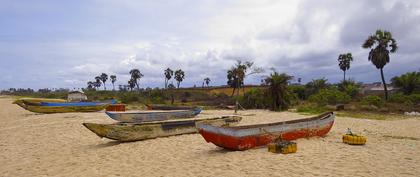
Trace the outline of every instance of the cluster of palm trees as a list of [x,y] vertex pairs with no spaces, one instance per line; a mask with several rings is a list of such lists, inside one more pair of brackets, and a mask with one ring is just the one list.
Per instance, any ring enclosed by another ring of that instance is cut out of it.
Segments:
[[[90,89],[99,89],[103,83],[104,89],[105,91],[106,89],[106,82],[108,79],[108,75],[106,73],[102,73],[101,75],[95,77],[94,80],[96,81],[88,81],[87,84],[88,85],[87,88]],[[115,90],[114,84],[116,81],[117,80],[115,75],[110,75],[111,82],[113,86],[113,90]]]
[[180,83],[184,80],[185,76],[185,72],[183,70],[179,69],[174,72],[174,71],[169,68],[168,67],[165,71],[164,69],[165,83],[165,88],[175,88],[175,84],[174,86],[172,82],[170,84],[169,82],[173,76],[177,83],[177,88],[181,87],[180,86]]

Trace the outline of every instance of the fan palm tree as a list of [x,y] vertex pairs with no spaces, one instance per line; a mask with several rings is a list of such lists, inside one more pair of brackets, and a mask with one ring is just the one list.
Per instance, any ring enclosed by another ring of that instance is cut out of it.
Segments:
[[351,53],[346,53],[348,54],[340,54],[338,58],[339,66],[342,71],[343,69],[344,74],[344,78],[343,81],[347,80],[346,79],[346,72],[350,67],[350,62],[353,61],[353,58]]
[[131,76],[131,81],[132,79],[137,87],[138,92],[140,90],[139,87],[139,80],[144,76],[140,71],[139,69],[132,69],[132,71],[131,69],[129,73]]
[[100,76],[101,79],[100,80],[102,81],[104,88],[105,91],[106,89],[106,84],[105,84],[108,79],[108,75],[106,73],[102,73]]
[[133,89],[136,85],[136,81],[132,78],[128,81],[128,85],[131,91],[133,90]]
[[111,75],[110,78],[113,86],[113,90],[115,90],[115,88],[114,84],[116,81],[117,80],[115,75]]
[[398,47],[397,44],[396,40],[393,38],[391,33],[387,31],[377,30],[375,34],[368,37],[368,39],[363,43],[362,47],[367,49],[367,47],[371,49],[369,53],[368,60],[372,62],[376,67],[376,68],[380,70],[382,82],[384,87],[385,97],[386,101],[388,98],[388,91],[383,72],[383,69],[386,64],[390,62],[390,58],[389,53],[394,53],[396,52]]
[[178,89],[180,84],[183,80],[185,75],[184,70],[183,72],[180,68],[179,70],[175,71],[175,75],[174,77],[177,82],[177,87]]
[[87,84],[87,86],[88,84],[87,89],[92,90],[93,89],[95,85],[94,82],[90,81],[88,81]]
[[206,77],[204,80],[205,84],[206,82],[207,87],[209,87],[209,84],[211,80],[209,79],[211,78]]
[[268,86],[268,93],[270,97],[272,100],[271,109],[274,110],[283,110],[287,109],[291,102],[291,93],[287,88],[287,87],[289,83],[293,78],[293,76],[290,76],[284,73],[280,74],[278,72],[274,71],[270,75],[270,76],[265,79],[266,86],[267,84]]
[[164,69],[165,81],[165,88],[169,87],[168,86],[168,83],[169,81],[172,77],[174,73],[172,72],[174,71],[169,68],[168,67],[165,71]]
[[99,89],[100,85],[101,87],[102,80],[101,82],[101,77],[100,76],[96,76],[95,79],[96,83],[95,81],[94,86],[97,88],[95,89]]
[[416,90],[420,90],[420,72],[409,72],[400,76],[397,76],[391,79],[392,83],[395,87],[400,87],[404,94],[408,95],[412,93]]

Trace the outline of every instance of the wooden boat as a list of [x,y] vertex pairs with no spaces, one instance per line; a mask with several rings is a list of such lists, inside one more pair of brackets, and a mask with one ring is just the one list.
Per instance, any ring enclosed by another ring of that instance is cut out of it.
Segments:
[[39,98],[22,98],[15,100],[13,103],[18,105],[22,107],[23,104],[30,105],[40,105],[42,101],[43,102],[66,102],[66,100],[62,99],[55,99]]
[[108,105],[109,107],[109,103],[104,103],[99,105],[93,106],[39,106],[27,105],[23,105],[24,108],[29,111],[37,113],[59,113],[78,112],[96,112],[105,109]]
[[101,105],[107,103],[111,104],[115,104],[118,102],[115,100],[106,100],[108,101],[98,102],[90,102],[86,101],[78,102],[40,102],[40,106],[96,106]]
[[113,119],[117,121],[124,122],[139,123],[143,122],[160,121],[172,119],[190,118],[195,116],[199,114],[201,112],[201,108],[194,108],[196,109],[188,110],[168,110],[152,111],[154,110],[148,111],[136,111],[114,112],[108,112],[107,110],[106,114]]
[[230,127],[222,127],[206,124],[200,124],[198,128],[200,133],[204,138],[205,140],[225,149],[236,150],[245,150],[256,147],[266,145],[281,137],[282,140],[294,140],[300,138],[316,136],[325,136],[330,130],[333,125],[335,116],[334,112],[329,112],[318,116],[310,118],[294,120],[265,124],[248,125],[244,126]]
[[227,126],[236,124],[243,118],[236,116],[222,116],[224,117],[210,118],[200,118],[192,119],[172,120],[162,121],[143,123],[125,123],[105,124],[87,123],[83,123],[84,126],[102,138],[103,137],[108,138],[114,140],[125,142],[130,141],[135,141],[154,138],[185,134],[195,133],[199,132],[196,127],[200,124],[205,123],[209,125],[222,126]]
[[189,110],[197,108],[198,107],[192,106],[175,106],[169,105],[153,104],[146,104],[148,110]]

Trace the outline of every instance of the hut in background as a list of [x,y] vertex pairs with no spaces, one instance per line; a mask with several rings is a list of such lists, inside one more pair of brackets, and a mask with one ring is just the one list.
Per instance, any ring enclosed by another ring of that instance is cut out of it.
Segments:
[[87,100],[87,96],[83,93],[85,92],[79,91],[72,91],[68,93],[68,98],[66,99],[70,102],[78,102]]

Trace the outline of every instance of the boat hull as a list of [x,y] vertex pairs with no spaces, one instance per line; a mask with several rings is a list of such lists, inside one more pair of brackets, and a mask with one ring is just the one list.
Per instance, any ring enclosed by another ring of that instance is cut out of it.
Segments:
[[100,111],[106,108],[110,104],[100,104],[102,105],[92,106],[40,106],[24,105],[24,108],[29,111],[37,113],[60,113],[79,112],[95,112]]
[[119,112],[106,112],[107,115],[111,118],[117,121],[123,122],[134,123],[150,122],[155,121],[161,121],[173,119],[191,118],[195,116],[201,112],[201,108],[197,108],[193,110],[182,110],[160,111],[149,111]]
[[104,137],[110,139],[125,142],[142,140],[155,138],[160,137],[164,137],[184,134],[197,133],[198,131],[197,126],[204,123],[206,124],[218,126],[227,126],[237,124],[241,119],[241,117],[235,116],[223,116],[225,117],[212,118],[208,118],[176,120],[155,122],[137,124],[135,123],[127,123],[105,124],[87,123],[83,123],[84,126],[93,132],[100,137]]
[[55,99],[39,98],[22,98],[15,100],[13,103],[18,105],[22,107],[22,105],[40,105],[42,101],[43,102],[54,102],[59,103],[59,102],[63,103],[61,102],[66,102],[66,100],[62,99]]
[[334,113],[327,113],[313,118],[268,124],[237,127],[218,127],[216,126],[203,124],[199,126],[199,131],[205,140],[225,149],[236,150],[245,150],[260,146],[263,146],[278,139],[287,140],[294,140],[300,138],[304,138],[316,136],[325,136],[330,130],[333,125],[335,116]]
[[188,110],[195,109],[198,107],[186,106],[175,106],[167,105],[151,104],[146,104],[148,110]]

